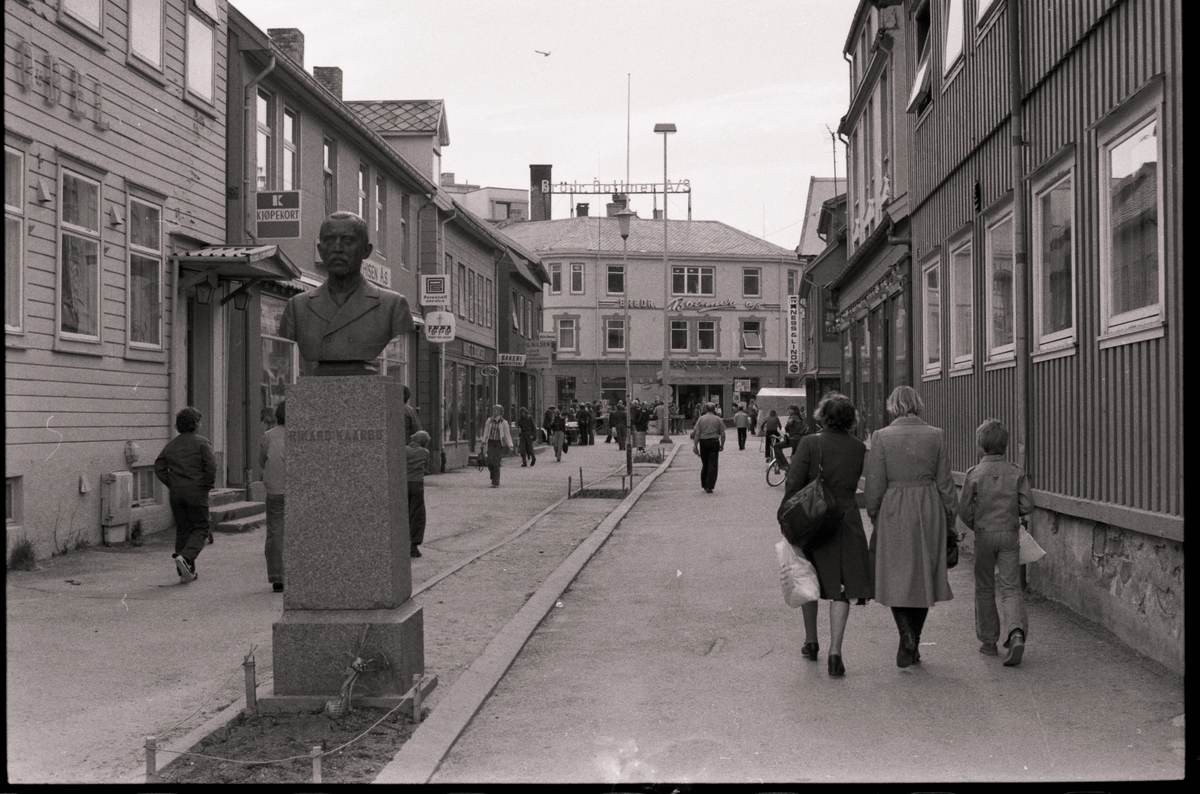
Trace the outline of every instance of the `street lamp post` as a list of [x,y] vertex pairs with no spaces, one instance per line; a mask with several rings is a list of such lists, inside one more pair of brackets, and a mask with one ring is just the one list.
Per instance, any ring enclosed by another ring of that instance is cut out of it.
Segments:
[[676,125],[672,123],[657,123],[654,128],[654,133],[663,133],[664,153],[663,251],[664,287],[663,316],[664,327],[663,340],[662,381],[663,403],[667,420],[663,422],[661,443],[666,444],[673,443],[669,433],[671,394],[668,377],[669,373],[670,331],[668,306],[670,298],[671,275],[668,258],[668,220],[667,205],[668,201],[667,158],[667,135],[677,132]]
[[631,403],[631,374],[630,355],[632,342],[628,299],[630,282],[627,260],[627,239],[629,235],[631,217],[635,214],[626,207],[617,213],[620,235],[623,242],[623,269],[624,336],[626,395],[626,423],[627,427],[625,443],[627,475],[630,479],[630,484],[632,488],[632,449],[629,420],[629,414]]

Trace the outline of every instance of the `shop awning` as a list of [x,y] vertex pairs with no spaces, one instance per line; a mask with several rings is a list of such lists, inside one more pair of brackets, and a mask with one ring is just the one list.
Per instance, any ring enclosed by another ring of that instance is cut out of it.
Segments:
[[210,246],[176,254],[172,257],[183,269],[205,273],[215,273],[221,280],[248,280],[253,279],[277,281],[300,279],[301,270],[292,263],[279,246],[275,245],[258,246]]

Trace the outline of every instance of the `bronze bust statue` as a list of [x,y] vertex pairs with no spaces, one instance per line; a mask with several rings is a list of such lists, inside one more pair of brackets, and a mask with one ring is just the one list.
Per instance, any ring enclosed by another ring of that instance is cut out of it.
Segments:
[[404,296],[368,282],[361,273],[362,262],[372,251],[365,220],[353,212],[334,212],[322,222],[319,233],[318,251],[328,274],[327,280],[319,287],[291,298],[285,306],[280,326],[280,336],[298,342],[301,359],[317,363],[314,375],[375,374],[374,361],[391,340],[412,330],[413,324],[407,300]]

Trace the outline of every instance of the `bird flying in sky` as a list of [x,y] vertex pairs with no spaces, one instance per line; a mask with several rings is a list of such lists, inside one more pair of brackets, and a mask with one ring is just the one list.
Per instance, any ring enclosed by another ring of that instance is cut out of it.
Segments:
[[548,57],[553,52],[551,51],[545,51],[535,50],[535,52],[544,56]]

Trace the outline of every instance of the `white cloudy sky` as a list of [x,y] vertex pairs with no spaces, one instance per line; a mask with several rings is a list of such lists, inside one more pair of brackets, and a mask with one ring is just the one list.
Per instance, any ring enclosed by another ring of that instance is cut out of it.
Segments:
[[[455,173],[457,181],[487,186],[528,188],[530,163],[552,164],[554,182],[624,181],[627,161],[627,96],[629,100],[629,173],[632,182],[662,182],[663,136],[652,132],[656,122],[672,122],[679,130],[668,140],[668,178],[691,180],[693,218],[720,221],[790,249],[798,244],[809,177],[834,175],[834,147],[827,127],[835,130],[848,105],[848,66],[841,53],[857,2],[847,0],[500,0],[234,0],[233,5],[260,28],[298,27],[305,35],[305,67],[338,65],[343,71],[346,100],[444,99],[452,144],[443,150],[443,170]],[[669,217],[686,218],[687,195],[672,194]],[[651,196],[635,196],[630,205],[644,217],[652,215]],[[569,200],[564,196],[554,205],[554,217],[567,217]],[[845,177],[844,150],[837,144],[837,176]],[[596,210],[607,197],[580,197]]]

